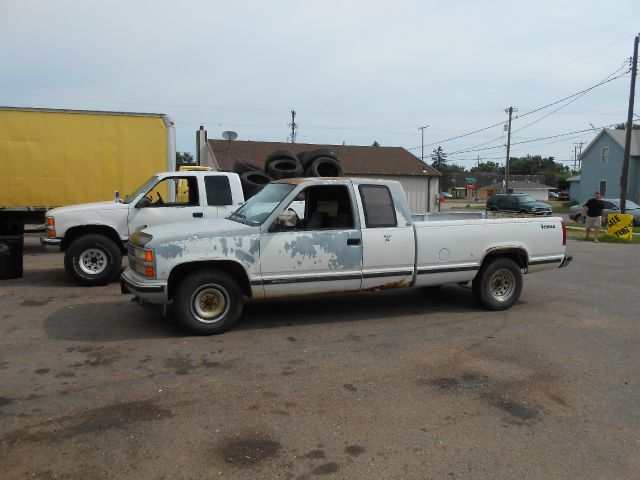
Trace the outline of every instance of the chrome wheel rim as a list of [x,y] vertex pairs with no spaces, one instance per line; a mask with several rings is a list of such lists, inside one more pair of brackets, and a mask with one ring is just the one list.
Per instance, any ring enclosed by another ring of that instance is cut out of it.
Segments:
[[221,320],[225,316],[229,309],[230,305],[230,300],[228,292],[222,287],[216,284],[208,284],[202,286],[193,293],[190,300],[191,311],[195,318],[200,322],[210,324]]
[[510,270],[505,269],[501,269],[492,274],[489,284],[490,292],[493,298],[500,302],[505,302],[509,300],[515,291],[516,285],[516,279],[514,275]]
[[82,252],[79,259],[79,267],[85,274],[92,275],[100,274],[106,270],[108,263],[108,259],[104,251],[95,248],[91,248]]

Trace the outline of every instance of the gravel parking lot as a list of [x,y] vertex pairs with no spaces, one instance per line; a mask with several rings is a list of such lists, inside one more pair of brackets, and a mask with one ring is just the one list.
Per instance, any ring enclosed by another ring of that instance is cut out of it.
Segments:
[[575,259],[569,268],[526,276],[522,299],[508,312],[489,312],[476,307],[469,289],[451,285],[436,292],[414,290],[248,303],[236,329],[216,337],[188,337],[158,311],[145,310],[120,293],[118,284],[88,289],[72,285],[63,272],[61,253],[43,253],[34,235],[26,240],[24,278],[0,281],[0,477],[11,479],[91,479],[124,478],[183,479],[233,478],[506,479],[636,479],[640,470],[640,338],[639,317],[640,257],[637,246],[570,241],[568,249]]

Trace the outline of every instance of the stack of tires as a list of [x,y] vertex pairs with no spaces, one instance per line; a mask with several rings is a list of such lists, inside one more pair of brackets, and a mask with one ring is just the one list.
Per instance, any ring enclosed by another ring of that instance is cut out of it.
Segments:
[[307,177],[339,177],[345,175],[337,154],[329,149],[317,149],[310,151],[305,151],[295,154],[287,150],[277,150],[267,155],[262,170],[251,163],[243,160],[236,160],[233,169],[240,177],[245,199],[252,197],[271,181],[288,178]]

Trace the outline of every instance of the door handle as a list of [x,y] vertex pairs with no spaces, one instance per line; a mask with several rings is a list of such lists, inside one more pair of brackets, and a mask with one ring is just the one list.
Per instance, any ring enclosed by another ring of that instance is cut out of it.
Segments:
[[359,238],[350,238],[348,239],[347,240],[347,245],[360,245],[361,243],[361,239]]
[[193,217],[198,218],[203,218],[203,212],[195,212],[191,215],[193,215]]

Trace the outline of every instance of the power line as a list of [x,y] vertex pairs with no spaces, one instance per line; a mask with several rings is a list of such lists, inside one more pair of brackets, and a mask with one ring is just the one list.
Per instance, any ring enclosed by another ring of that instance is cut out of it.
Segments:
[[[511,146],[516,145],[531,143],[543,140],[562,137],[579,133],[589,132],[593,132],[594,129],[590,128],[571,132],[544,137],[541,137],[518,142],[512,142]],[[505,146],[501,145],[499,146],[487,147],[470,150],[462,150],[446,154],[449,156],[462,153],[468,153],[487,150],[502,148]],[[614,123],[615,124],[606,125],[601,127],[597,127],[596,130],[600,129],[607,128],[618,125]]]
[[[518,116],[517,118],[521,118],[532,114],[571,99],[577,96],[581,96],[598,87],[620,78],[628,73],[628,71],[625,72],[612,78],[607,78],[620,71],[623,67],[619,67],[613,74],[609,75],[606,79],[578,92],[530,111]],[[426,147],[440,144],[472,135],[495,127],[499,125],[503,125],[504,121],[470,132],[435,142],[424,145]],[[420,146],[408,148],[407,150],[414,150],[420,148]],[[485,144],[492,143],[490,142],[485,142]],[[492,140],[497,142],[498,139]]]

